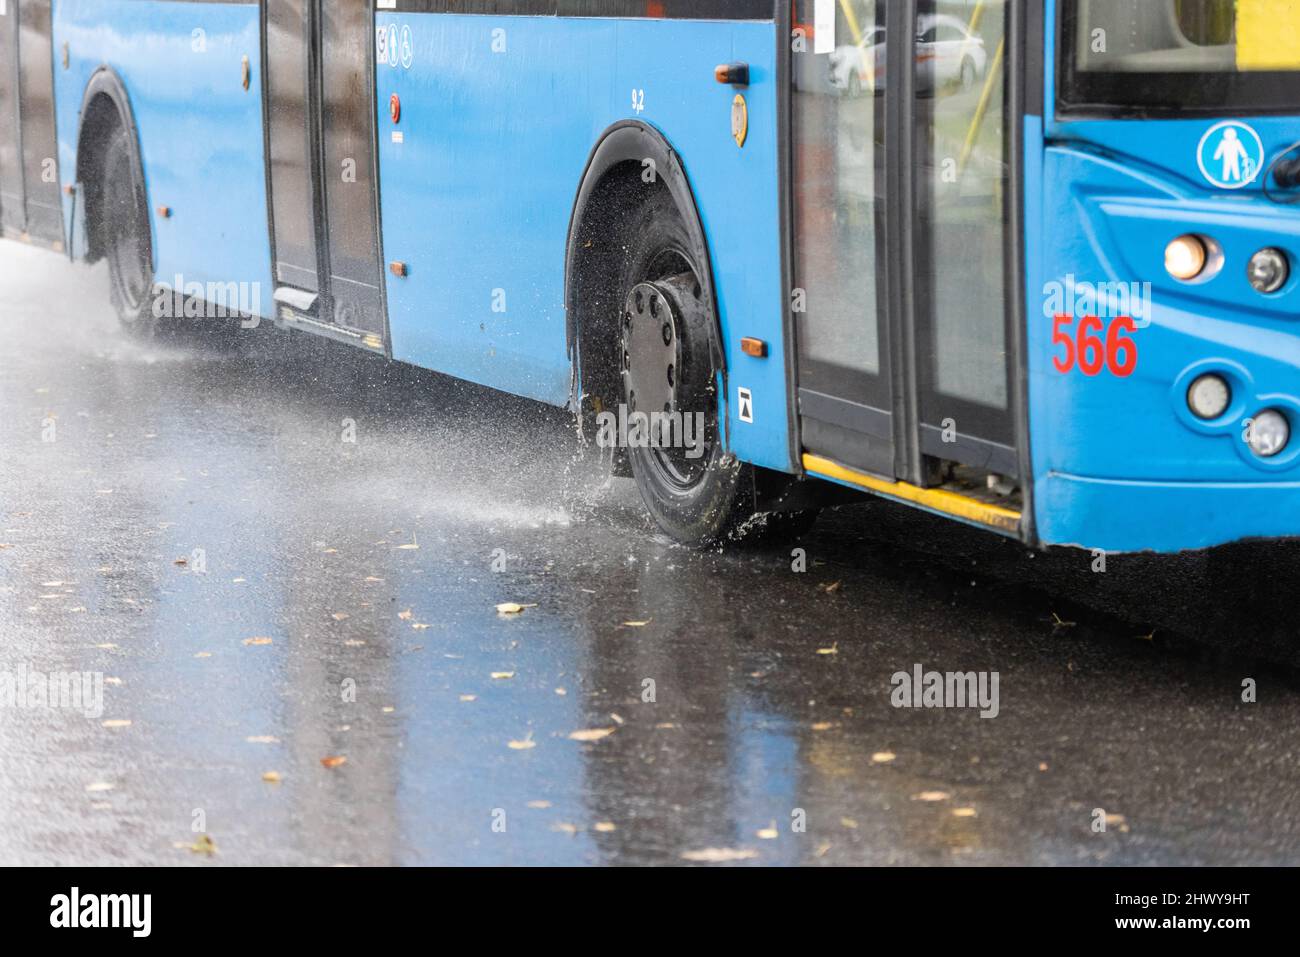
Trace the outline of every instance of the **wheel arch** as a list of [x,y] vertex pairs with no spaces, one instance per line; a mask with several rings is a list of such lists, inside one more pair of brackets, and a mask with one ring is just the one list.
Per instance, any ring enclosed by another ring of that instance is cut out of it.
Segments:
[[[75,167],[76,182],[81,184],[84,192],[86,229],[88,243],[87,260],[93,263],[104,255],[103,221],[99,204],[102,181],[102,166],[108,136],[119,122],[126,128],[132,154],[132,166],[141,194],[147,197],[148,193],[138,131],[126,86],[118,73],[105,64],[96,69],[87,84],[80,107]],[[146,218],[150,224],[150,250],[156,261],[151,214]]]
[[[587,414],[617,392],[618,375],[615,361],[618,271],[608,267],[622,250],[611,248],[606,240],[617,239],[620,216],[639,205],[651,189],[668,189],[691,239],[692,252],[702,272],[701,281],[714,314],[709,345],[715,373],[724,379],[720,394],[725,397],[726,363],[711,255],[701,216],[681,157],[658,129],[638,120],[624,120],[606,129],[590,154],[573,206],[566,247],[565,282],[566,337],[573,374],[571,405],[579,414],[585,430],[593,417]],[[643,177],[647,162],[653,162],[654,179],[648,184]],[[602,329],[602,318],[609,328]]]

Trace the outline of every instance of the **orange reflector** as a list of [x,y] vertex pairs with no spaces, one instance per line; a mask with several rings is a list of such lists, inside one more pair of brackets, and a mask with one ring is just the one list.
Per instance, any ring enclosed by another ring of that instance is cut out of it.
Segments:
[[766,358],[768,353],[767,343],[761,339],[749,337],[744,337],[741,341],[742,352],[746,355],[757,358]]
[[407,264],[400,261],[395,261],[390,264],[390,271],[396,276],[400,278],[404,278],[407,276],[408,272]]
[[393,94],[390,98],[390,113],[392,121],[395,125],[400,122],[401,114],[401,103],[398,94]]

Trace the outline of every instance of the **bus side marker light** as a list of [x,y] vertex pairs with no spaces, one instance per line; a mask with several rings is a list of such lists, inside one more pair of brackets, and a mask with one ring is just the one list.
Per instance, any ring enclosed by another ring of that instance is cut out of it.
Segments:
[[393,123],[396,124],[400,122],[402,111],[401,103],[399,95],[395,93],[390,97],[390,115]]
[[157,208],[157,214],[162,218],[170,218],[172,214],[172,209],[168,206],[164,205]]
[[1176,238],[1169,243],[1165,251],[1165,264],[1167,270],[1173,278],[1181,281],[1188,282],[1198,277],[1204,269],[1208,260],[1208,252],[1205,242],[1197,235],[1187,234]]
[[749,337],[743,337],[741,341],[741,349],[744,354],[756,358],[766,358],[768,354],[768,347],[765,341],[757,338]]
[[1208,421],[1217,419],[1225,413],[1231,403],[1232,395],[1228,382],[1221,376],[1211,373],[1198,376],[1188,388],[1187,399],[1189,408],[1197,418]]
[[408,274],[408,267],[406,263],[401,261],[392,261],[389,268],[393,275],[399,278],[406,278]]
[[1289,262],[1285,252],[1272,247],[1258,250],[1249,260],[1247,273],[1250,284],[1258,292],[1265,295],[1275,293],[1283,287],[1289,277]]
[[241,63],[241,83],[243,91],[249,91],[251,83],[251,68],[249,56],[243,55]]
[[747,62],[734,62],[718,65],[715,69],[715,79],[718,83],[743,87],[750,85],[750,68]]

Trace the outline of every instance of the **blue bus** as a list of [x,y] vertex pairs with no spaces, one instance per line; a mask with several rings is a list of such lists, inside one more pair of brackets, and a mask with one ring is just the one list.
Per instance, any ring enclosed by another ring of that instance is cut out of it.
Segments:
[[206,0],[0,0],[0,224],[6,237],[48,245],[79,261],[107,260],[114,306],[131,334],[149,336],[199,317],[272,323],[575,412],[586,441],[608,452],[616,474],[634,478],[656,523],[683,543],[719,542],[757,523],[792,532],[844,495],[868,492],[1040,545],[1163,552],[1300,533],[1300,19],[1300,4],[1286,0]]

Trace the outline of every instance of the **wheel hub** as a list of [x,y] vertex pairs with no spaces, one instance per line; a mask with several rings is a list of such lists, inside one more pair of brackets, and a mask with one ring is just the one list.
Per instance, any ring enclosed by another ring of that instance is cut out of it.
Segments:
[[649,415],[659,412],[671,412],[679,408],[678,398],[681,326],[672,291],[658,283],[646,282],[634,287],[628,296],[623,315],[623,346],[622,371],[629,413],[640,412]]

